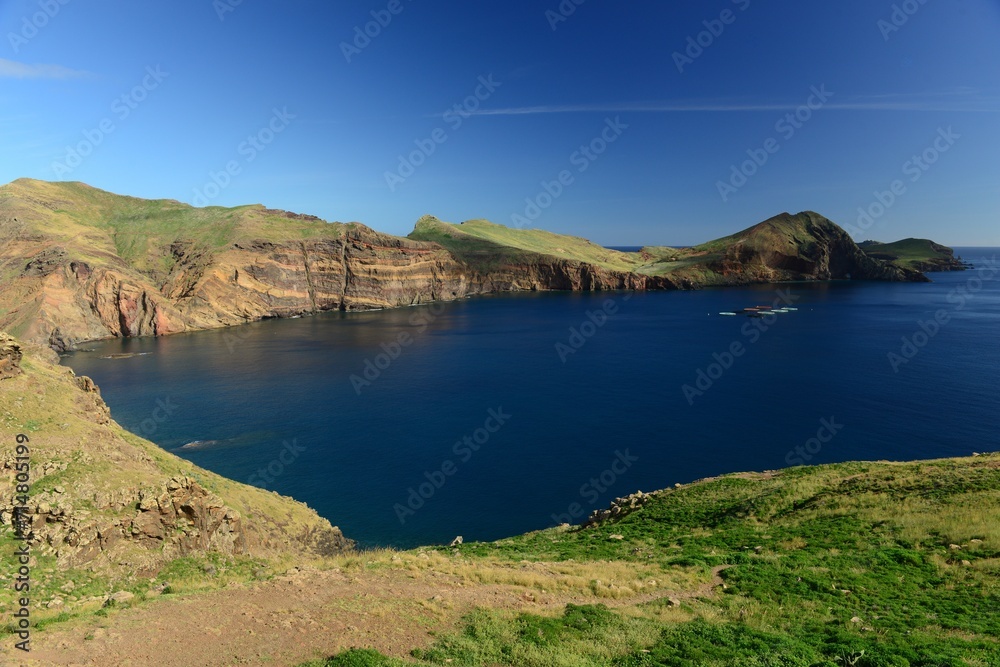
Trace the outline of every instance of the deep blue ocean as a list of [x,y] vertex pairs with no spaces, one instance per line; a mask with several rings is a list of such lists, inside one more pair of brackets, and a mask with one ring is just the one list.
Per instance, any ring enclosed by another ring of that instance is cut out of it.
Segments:
[[[492,296],[412,308],[267,321],[222,331],[93,343],[63,359],[78,373],[93,377],[119,423],[207,469],[305,501],[363,546],[441,543],[461,534],[466,541],[496,539],[574,519],[620,495],[729,472],[773,469],[799,463],[945,457],[1000,450],[1000,275],[988,262],[1000,249],[958,249],[977,270],[930,274],[933,284],[845,282],[643,293],[539,293]],[[774,303],[799,310],[757,319],[718,313]]]

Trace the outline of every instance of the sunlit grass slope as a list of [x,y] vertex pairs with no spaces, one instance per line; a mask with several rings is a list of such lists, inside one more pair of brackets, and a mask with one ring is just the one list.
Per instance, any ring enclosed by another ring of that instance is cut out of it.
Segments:
[[614,610],[601,605],[567,606],[554,616],[486,610],[469,615],[463,631],[440,637],[430,649],[414,651],[412,659],[403,662],[360,650],[329,659],[326,665],[466,665],[670,667],[760,666],[840,667],[985,667],[1000,663],[1000,455],[909,463],[851,463],[789,470],[775,474],[732,475],[658,493],[647,506],[618,521],[586,530],[553,529],[487,544],[469,544],[440,552],[454,560],[507,559],[511,562],[622,563],[645,569],[655,565],[665,575],[685,567],[717,571],[725,584],[695,597],[663,598]]

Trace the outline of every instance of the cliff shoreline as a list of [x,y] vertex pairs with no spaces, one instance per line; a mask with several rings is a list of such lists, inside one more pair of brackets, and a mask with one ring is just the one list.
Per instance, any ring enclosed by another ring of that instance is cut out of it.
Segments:
[[21,339],[63,352],[93,341],[225,328],[270,318],[287,318],[329,311],[365,311],[423,304],[495,293],[530,291],[688,290],[713,285],[741,285],[841,279],[927,281],[921,273],[870,257],[838,226],[817,213],[782,214],[731,236],[688,249],[646,248],[636,254],[613,251],[583,239],[536,230],[515,230],[481,220],[452,225],[425,215],[406,239],[378,232],[358,223],[330,223],[311,217],[260,206],[194,208],[173,200],[144,200],[107,193],[81,183],[55,183],[22,179],[0,187],[0,327]]

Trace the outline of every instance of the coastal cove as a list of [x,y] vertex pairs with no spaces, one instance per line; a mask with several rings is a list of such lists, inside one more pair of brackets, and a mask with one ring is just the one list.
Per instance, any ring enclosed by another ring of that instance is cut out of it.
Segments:
[[[1000,249],[955,249],[977,269],[928,275],[934,283],[830,282],[664,292],[527,293],[480,297],[419,307],[258,322],[239,327],[156,338],[113,340],[83,344],[62,362],[96,381],[116,420],[130,430],[216,473],[303,500],[363,546],[441,543],[461,534],[466,541],[496,539],[573,520],[639,488],[646,491],[722,473],[841,461],[961,456],[1000,449],[1000,394],[991,390],[1000,375],[1000,277],[987,263]],[[759,320],[718,314],[783,299],[798,310]]]

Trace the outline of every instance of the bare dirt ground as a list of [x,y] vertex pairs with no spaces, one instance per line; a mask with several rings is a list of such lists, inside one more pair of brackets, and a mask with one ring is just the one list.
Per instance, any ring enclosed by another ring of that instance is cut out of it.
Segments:
[[244,665],[286,666],[329,656],[353,647],[372,647],[388,655],[406,657],[412,649],[429,645],[437,634],[456,629],[462,616],[476,607],[540,612],[560,610],[565,603],[603,602],[614,607],[640,603],[663,597],[682,599],[711,596],[715,587],[723,583],[715,570],[711,581],[684,591],[660,590],[612,600],[598,600],[583,593],[543,593],[539,589],[514,585],[469,583],[456,576],[432,571],[414,572],[398,568],[372,572],[302,571],[265,582],[182,597],[155,600],[134,608],[118,610],[105,617],[94,617],[33,634],[29,660],[8,655],[12,665],[27,667],[122,667],[126,666],[197,667]]

